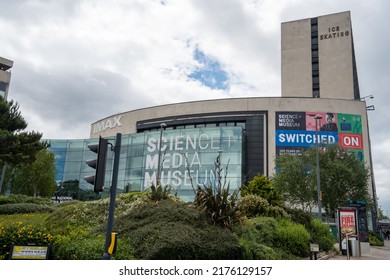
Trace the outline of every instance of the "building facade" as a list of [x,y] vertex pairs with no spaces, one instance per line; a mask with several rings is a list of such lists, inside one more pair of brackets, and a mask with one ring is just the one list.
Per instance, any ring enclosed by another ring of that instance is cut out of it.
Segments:
[[0,57],[0,96],[4,98],[5,99],[7,99],[8,92],[10,83],[11,75],[10,69],[11,69],[13,65],[13,61],[7,59],[2,57]]
[[[364,101],[354,100],[291,97],[283,98],[236,98],[191,102],[152,107],[113,115],[91,125],[91,138],[84,140],[50,140],[51,148],[57,155],[58,181],[79,180],[80,188],[84,193],[93,188],[82,179],[93,171],[84,161],[97,156],[88,149],[88,144],[97,143],[99,135],[106,138],[113,144],[117,133],[122,133],[122,148],[118,187],[119,191],[144,190],[156,180],[158,162],[158,152],[161,151],[161,179],[163,184],[171,184],[189,199],[193,194],[188,180],[193,179],[196,184],[210,183],[215,178],[214,163],[217,156],[221,157],[223,167],[228,165],[228,177],[230,181],[231,189],[239,188],[244,180],[253,178],[258,173],[268,176],[272,175],[275,169],[274,161],[276,156],[282,153],[296,153],[299,149],[316,145],[316,124],[313,115],[323,115],[317,126],[319,136],[318,140],[338,143],[344,148],[355,151],[358,157],[370,164],[369,143],[367,127],[366,106]],[[326,115],[330,111],[333,115],[332,121],[336,130],[321,131],[321,127],[326,126]],[[110,186],[112,155],[109,151],[109,159],[106,176],[108,186]]]
[[[196,185],[213,185],[219,179],[215,169],[215,159],[219,157],[231,190],[238,189],[245,180],[250,180],[257,174],[272,175],[275,171],[275,158],[282,153],[296,154],[300,149],[315,145],[320,142],[337,143],[343,148],[352,150],[368,167],[372,168],[366,104],[360,97],[353,43],[350,12],[345,12],[313,18],[282,23],[281,29],[282,85],[281,97],[261,97],[195,101],[144,108],[112,115],[91,124],[90,139],[74,140],[49,140],[57,161],[57,182],[68,192],[75,190],[75,196],[83,200],[96,198],[92,186],[82,179],[95,171],[85,164],[86,160],[97,156],[86,147],[92,143],[97,143],[99,137],[107,138],[113,144],[118,133],[122,134],[122,140],[118,184],[118,192],[143,191],[160,178],[163,185],[171,185],[173,191],[186,200],[192,200]],[[106,187],[101,196],[108,197],[111,182],[113,153],[109,151],[106,175]],[[375,199],[375,187],[373,179],[368,187],[371,194]],[[323,117],[316,122],[314,115]]]
[[360,100],[359,86],[358,81],[353,38],[350,11],[334,14],[282,23],[281,28],[281,46],[282,96],[324,98],[355,100]]

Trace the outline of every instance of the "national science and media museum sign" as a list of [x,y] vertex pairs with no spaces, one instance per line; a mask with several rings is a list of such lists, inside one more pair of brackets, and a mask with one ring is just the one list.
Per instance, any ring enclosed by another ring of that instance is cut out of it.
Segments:
[[[169,185],[180,193],[193,195],[193,190],[192,186],[214,184],[218,178],[215,172],[215,161],[220,154],[221,160],[221,166],[224,170],[228,165],[227,179],[230,183],[231,189],[239,188],[241,184],[242,172],[242,152],[243,146],[242,144],[243,132],[241,127],[216,127],[212,128],[203,128],[168,130],[164,130],[161,136],[159,131],[153,132],[148,132],[131,135],[128,151],[126,169],[129,168],[127,181],[130,183],[132,189],[138,185],[142,185],[141,189],[145,189],[155,182],[158,176],[157,167],[161,165],[160,178],[162,185]],[[160,146],[160,135],[161,137],[161,149]],[[158,162],[160,157],[160,165]]]

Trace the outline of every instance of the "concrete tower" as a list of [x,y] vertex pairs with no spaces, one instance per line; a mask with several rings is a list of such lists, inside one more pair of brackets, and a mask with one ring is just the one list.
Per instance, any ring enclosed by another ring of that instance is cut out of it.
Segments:
[[325,98],[352,100],[360,100],[360,96],[358,82],[354,50],[350,11],[311,18],[282,23],[281,28],[281,63],[282,97],[302,97]]

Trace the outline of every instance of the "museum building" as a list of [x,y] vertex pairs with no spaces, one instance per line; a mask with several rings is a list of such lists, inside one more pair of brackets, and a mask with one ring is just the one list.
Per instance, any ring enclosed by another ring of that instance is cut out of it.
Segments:
[[[107,138],[113,145],[118,132],[122,135],[117,193],[145,190],[159,178],[163,185],[170,185],[180,198],[190,201],[194,196],[194,186],[214,184],[218,179],[215,169],[215,160],[219,157],[231,190],[239,188],[245,180],[250,180],[257,174],[272,175],[275,171],[275,157],[284,153],[296,154],[300,149],[322,142],[337,143],[343,148],[353,151],[368,167],[372,168],[366,99],[361,97],[359,90],[352,32],[350,11],[281,23],[281,74],[282,88],[281,97],[258,97],[195,101],[144,108],[112,115],[91,124],[90,138],[77,140],[48,140],[56,157],[57,183],[78,182],[78,199],[93,199],[93,187],[82,178],[95,172],[84,162],[97,156],[87,148],[89,144],[97,143],[99,137]],[[106,173],[106,186],[101,196],[108,197],[112,174],[113,152],[109,151]],[[369,191],[375,198],[375,186],[373,178],[369,185]]]

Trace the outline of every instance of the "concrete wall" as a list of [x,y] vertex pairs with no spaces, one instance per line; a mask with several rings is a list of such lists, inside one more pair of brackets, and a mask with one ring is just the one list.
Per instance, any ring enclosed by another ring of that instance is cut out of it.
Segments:
[[318,41],[319,49],[320,92],[322,98],[339,98],[352,99],[354,98],[353,75],[353,45],[350,12],[345,12],[331,15],[318,17],[318,33],[319,37]]
[[281,84],[282,92],[282,96],[287,97],[312,97],[312,85],[311,62],[311,19],[304,19],[297,21],[282,23],[281,28],[281,59],[282,63],[281,67],[282,85]]

